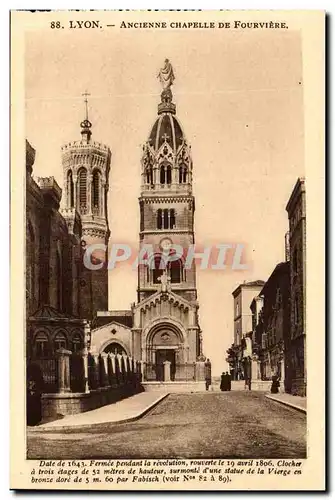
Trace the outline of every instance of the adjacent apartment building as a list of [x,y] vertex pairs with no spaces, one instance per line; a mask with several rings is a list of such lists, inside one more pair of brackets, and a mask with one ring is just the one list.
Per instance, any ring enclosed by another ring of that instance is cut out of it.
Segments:
[[290,335],[291,339],[290,352],[292,376],[292,382],[291,391],[293,394],[306,395],[306,386],[307,382],[306,369],[306,259],[306,199],[305,182],[304,178],[299,178],[296,183],[288,202],[286,208],[289,220],[289,238],[290,260],[290,293],[291,297],[290,318]]

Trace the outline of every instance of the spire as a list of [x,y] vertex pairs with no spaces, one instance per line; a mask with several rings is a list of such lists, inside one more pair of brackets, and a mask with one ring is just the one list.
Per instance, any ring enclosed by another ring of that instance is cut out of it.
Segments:
[[85,107],[85,117],[84,121],[82,121],[80,125],[82,129],[81,131],[82,137],[82,139],[88,143],[90,142],[90,139],[92,134],[91,130],[92,124],[89,120],[88,117],[88,100],[87,98],[90,94],[86,91],[81,95],[86,98],[84,99]]

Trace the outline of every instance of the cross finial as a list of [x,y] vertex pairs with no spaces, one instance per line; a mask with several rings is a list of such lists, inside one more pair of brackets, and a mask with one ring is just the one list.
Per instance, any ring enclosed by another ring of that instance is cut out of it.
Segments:
[[91,95],[87,90],[81,95],[86,98],[84,99],[85,105],[86,115],[85,119],[88,120],[88,101],[87,97]]
[[165,133],[162,135],[162,139],[163,138],[165,142],[167,142],[169,138],[169,134],[168,136],[167,133]]

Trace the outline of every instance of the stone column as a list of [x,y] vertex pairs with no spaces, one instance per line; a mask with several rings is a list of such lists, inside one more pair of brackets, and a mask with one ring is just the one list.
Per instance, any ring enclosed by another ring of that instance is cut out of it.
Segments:
[[92,174],[88,174],[87,177],[87,212],[90,216],[92,213],[92,182],[93,178]]
[[84,381],[84,391],[85,393],[89,393],[88,376],[88,349],[85,347],[82,351],[83,363]]
[[154,183],[155,185],[158,184],[158,173],[159,171],[157,167],[154,167],[153,172],[154,179]]
[[76,174],[73,174],[73,190],[74,206],[77,210],[79,212],[80,210],[78,209],[79,205],[78,192],[77,180],[78,178]]
[[167,360],[163,362],[164,368],[164,382],[167,382],[171,380],[171,362]]
[[281,389],[284,393],[285,391],[285,358],[283,355],[283,358],[281,360],[281,379],[280,377]]
[[141,360],[139,363],[140,364],[139,368],[140,366],[140,379],[141,381],[144,380],[145,364],[145,362]]
[[94,373],[95,387],[98,388],[99,388],[101,384],[100,381],[100,374],[99,355],[95,354],[93,355],[94,363]]
[[71,392],[70,385],[70,356],[72,352],[63,348],[59,348],[56,352],[58,367],[58,393],[66,393]]
[[102,382],[103,386],[107,386],[109,385],[108,372],[108,354],[104,352],[100,354],[103,361],[104,372],[103,375],[103,380]]
[[100,196],[99,213],[100,216],[105,217],[105,197],[104,192],[105,194],[105,189],[106,183],[103,181],[101,181],[100,194]]
[[112,384],[113,386],[117,385],[116,372],[115,355],[113,354],[108,355],[110,356],[112,372]]

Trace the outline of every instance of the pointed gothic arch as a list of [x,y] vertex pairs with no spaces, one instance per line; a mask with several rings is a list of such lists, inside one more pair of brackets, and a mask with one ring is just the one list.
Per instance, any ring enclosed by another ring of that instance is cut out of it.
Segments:
[[165,162],[161,163],[159,173],[160,171],[160,184],[165,185],[170,185],[172,182],[172,168],[171,164],[164,161]]
[[83,167],[79,169],[78,176],[78,189],[79,207],[80,213],[81,213],[85,214],[87,210],[87,170]]
[[72,170],[69,170],[67,174],[67,205],[69,208],[73,208],[74,206],[74,190],[73,177]]

